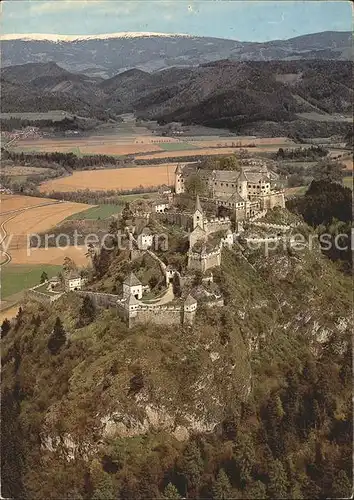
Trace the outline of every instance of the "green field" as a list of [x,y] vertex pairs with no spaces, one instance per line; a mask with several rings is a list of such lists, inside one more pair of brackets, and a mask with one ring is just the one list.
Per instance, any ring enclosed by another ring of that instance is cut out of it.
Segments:
[[349,187],[351,189],[353,189],[353,178],[352,176],[348,176],[343,178],[343,182],[344,186]]
[[24,265],[13,265],[9,264],[1,269],[1,296],[3,299],[19,292],[25,289],[30,288],[40,283],[40,278],[43,271],[45,271],[49,278],[54,276],[60,272],[62,268],[61,266],[49,265],[38,265],[34,266]]
[[72,220],[101,219],[105,219],[111,216],[111,215],[119,213],[122,210],[123,206],[116,205],[110,204],[97,205],[99,206],[92,207],[84,211],[69,216],[66,220]]
[[191,150],[200,149],[198,146],[194,145],[184,142],[180,143],[158,143],[158,146],[165,151],[174,151]]

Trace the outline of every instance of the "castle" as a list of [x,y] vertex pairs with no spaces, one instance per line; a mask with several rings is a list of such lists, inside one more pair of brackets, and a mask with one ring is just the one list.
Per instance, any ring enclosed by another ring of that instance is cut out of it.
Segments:
[[[130,261],[147,254],[157,262],[165,279],[165,288],[163,294],[153,298],[149,298],[150,285],[143,285],[133,273],[126,277],[122,285],[122,295],[118,295],[81,290],[82,282],[78,283],[78,276],[71,276],[65,287],[66,291],[74,291],[80,295],[89,295],[97,307],[115,307],[120,317],[131,327],[138,323],[173,324],[193,325],[199,302],[209,307],[223,307],[224,300],[216,284],[213,283],[211,269],[221,265],[222,251],[223,246],[231,248],[244,229],[244,220],[256,225],[255,220],[260,218],[271,208],[278,206],[285,207],[284,192],[276,188],[273,181],[275,174],[267,169],[262,163],[253,162],[237,171],[213,170],[200,169],[196,163],[177,167],[175,173],[175,194],[165,191],[164,197],[154,202],[152,206],[140,205],[133,213],[134,221],[125,228],[130,245]],[[187,271],[184,275],[172,266],[168,266],[152,249],[156,239],[148,224],[150,218],[180,227],[189,243],[187,254]],[[187,196],[184,204],[182,195],[190,190],[188,185],[192,176],[198,176],[201,181],[200,187],[204,194],[195,196],[195,204],[193,209],[191,197]],[[29,293],[34,299],[52,302],[63,293],[46,294],[40,289],[30,289]],[[175,296],[173,284],[176,273],[182,292]],[[197,286],[192,282],[198,272],[202,273],[201,285]],[[221,206],[228,215],[223,217],[214,215],[220,212]],[[137,232],[136,223],[140,219],[144,227]],[[279,231],[285,230],[285,226],[276,226]],[[259,225],[272,226],[272,224],[258,222]]]
[[265,165],[256,163],[255,165],[242,166],[240,171],[212,170],[200,169],[198,165],[192,164],[182,166],[178,165],[175,171],[175,193],[178,195],[186,192],[186,186],[189,179],[193,176],[198,176],[200,180],[204,183],[205,198],[217,207],[223,207],[228,209],[234,213],[236,221],[244,220],[254,216],[257,212],[273,208],[276,206],[285,207],[285,199],[283,190],[276,189],[271,178],[271,173]]

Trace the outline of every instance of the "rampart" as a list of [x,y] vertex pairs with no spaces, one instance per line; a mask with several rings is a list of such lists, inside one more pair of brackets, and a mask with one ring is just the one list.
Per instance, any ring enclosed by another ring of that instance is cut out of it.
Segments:
[[120,298],[116,295],[112,294],[102,293],[97,292],[85,291],[79,290],[81,291],[76,291],[74,292],[83,297],[88,295],[96,307],[117,307],[117,302]]
[[63,294],[64,293],[59,293],[55,295],[51,295],[41,292],[37,291],[34,289],[30,289],[25,292],[25,297],[31,299],[33,299],[39,302],[47,304],[51,303],[55,301],[60,298]]

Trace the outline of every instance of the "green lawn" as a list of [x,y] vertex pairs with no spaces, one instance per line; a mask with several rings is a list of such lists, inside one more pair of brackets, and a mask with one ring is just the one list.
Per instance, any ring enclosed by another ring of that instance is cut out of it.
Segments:
[[183,142],[181,143],[158,143],[158,146],[165,151],[174,151],[191,150],[200,149],[198,146]]
[[9,264],[1,269],[1,295],[3,299],[17,293],[25,289],[30,288],[40,283],[40,278],[43,271],[45,271],[49,278],[55,276],[61,271],[62,267],[53,265],[37,265],[33,266],[25,265],[13,265]]
[[156,198],[158,193],[156,192],[150,192],[148,193],[143,193],[133,194],[121,195],[121,198],[123,202],[128,202],[133,201],[139,199],[152,199]]
[[104,205],[99,205],[78,213],[76,213],[68,217],[66,220],[71,220],[100,219],[105,219],[109,217],[114,214],[121,212],[123,206],[111,204],[102,204]]
[[343,182],[344,186],[349,187],[351,189],[353,189],[353,178],[352,176],[348,176],[343,178]]

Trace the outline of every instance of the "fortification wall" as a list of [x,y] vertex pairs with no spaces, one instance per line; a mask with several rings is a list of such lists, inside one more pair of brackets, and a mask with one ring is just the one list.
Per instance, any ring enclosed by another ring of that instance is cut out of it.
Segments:
[[219,218],[221,219],[212,219],[207,221],[204,225],[204,230],[209,234],[220,231],[225,230],[227,230],[231,228],[231,221],[229,220],[223,219]]
[[30,289],[25,292],[25,296],[26,298],[33,299],[42,303],[48,304],[53,302],[58,299],[63,295],[63,293],[59,293],[56,295],[50,295],[40,292],[37,291],[33,289]]
[[170,224],[177,225],[182,228],[186,230],[193,230],[193,219],[192,215],[176,212],[166,212],[164,213],[157,213],[152,216],[156,217],[159,220]]
[[284,193],[282,192],[276,192],[278,193],[273,193],[267,196],[264,196],[261,201],[261,208],[267,210],[267,209],[271,209],[277,206],[284,208],[285,206],[285,200]]
[[255,226],[259,227],[263,227],[267,228],[274,229],[282,231],[287,231],[291,229],[291,226],[289,225],[282,225],[269,223],[261,222],[253,222],[252,224]]
[[86,291],[76,291],[77,294],[84,297],[85,296],[89,296],[96,307],[117,307],[117,300],[120,298],[116,295],[103,293]]
[[221,253],[219,248],[219,250],[207,254],[202,256],[198,253],[190,252],[188,255],[188,268],[191,269],[198,270],[204,272],[211,268],[220,266],[221,262]]
[[147,323],[151,322],[155,324],[162,325],[168,325],[181,324],[183,319],[182,316],[182,307],[158,307],[154,308],[149,308],[139,309],[134,317],[129,317],[129,328],[139,323]]

